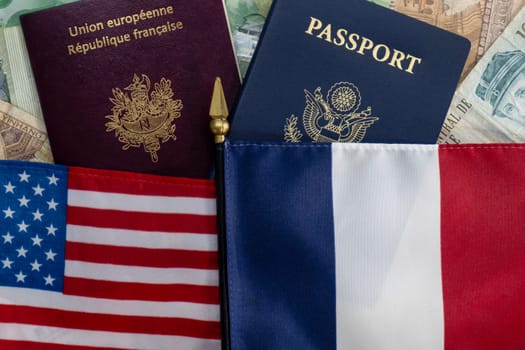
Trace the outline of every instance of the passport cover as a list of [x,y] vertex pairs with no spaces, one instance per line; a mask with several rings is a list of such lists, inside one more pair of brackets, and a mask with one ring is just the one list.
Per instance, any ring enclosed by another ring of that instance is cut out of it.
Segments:
[[230,139],[259,140],[284,140],[290,142],[342,141],[346,142],[425,143],[435,143],[449,107],[471,44],[467,39],[366,1],[328,0],[321,2],[314,0],[275,0],[233,113]]
[[221,77],[227,102],[232,106],[240,87],[240,79],[222,0],[191,1],[175,0],[85,0],[21,16],[21,22],[55,161],[61,164],[203,178],[210,176],[214,151],[213,138],[209,128],[209,109],[215,77]]

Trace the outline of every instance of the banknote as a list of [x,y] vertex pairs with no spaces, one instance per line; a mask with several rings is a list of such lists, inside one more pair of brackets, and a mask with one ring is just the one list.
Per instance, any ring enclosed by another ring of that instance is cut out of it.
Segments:
[[272,2],[272,0],[225,0],[225,5],[227,12],[229,23],[240,71],[242,77],[244,77],[256,47]]
[[395,6],[396,0],[369,0],[369,1],[384,7],[390,8]]
[[35,84],[26,50],[25,43],[19,20],[20,15],[37,10],[72,2],[76,0],[0,0],[0,99],[7,101],[33,115],[42,118],[42,113]]
[[460,80],[463,80],[476,63],[480,36],[483,13],[485,6],[485,0],[390,0],[395,3],[388,6],[396,11],[467,38],[471,43],[471,49],[467,58]]
[[0,159],[23,160],[53,163],[53,159],[47,135],[45,129],[43,129],[41,120],[4,101],[0,101]]
[[479,59],[491,45],[499,36],[507,26],[510,21],[515,17],[518,12],[525,4],[525,0],[486,0],[481,33],[480,38],[477,55]]
[[525,8],[522,8],[495,42],[491,45],[471,72],[459,86],[455,93],[438,140],[439,143],[492,143],[525,142]]

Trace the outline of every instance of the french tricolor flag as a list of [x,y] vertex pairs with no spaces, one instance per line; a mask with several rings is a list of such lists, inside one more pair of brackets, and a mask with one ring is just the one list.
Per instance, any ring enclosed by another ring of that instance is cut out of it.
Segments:
[[227,142],[225,146],[225,211],[229,342],[232,350],[253,349],[447,350],[494,349],[525,350],[525,145],[455,145],[317,144],[286,144]]

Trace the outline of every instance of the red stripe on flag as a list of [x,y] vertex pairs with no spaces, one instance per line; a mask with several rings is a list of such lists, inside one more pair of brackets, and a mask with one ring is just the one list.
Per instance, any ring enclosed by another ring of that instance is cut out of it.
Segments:
[[195,251],[168,249],[154,249],[131,247],[124,247],[100,245],[72,242],[66,242],[66,260],[82,261],[95,263],[162,268],[177,268],[210,269],[218,270],[218,257],[216,251]]
[[442,264],[445,329],[445,350],[484,349],[525,349],[525,304],[523,300],[525,293],[525,183],[525,148],[521,146],[440,146],[440,155],[442,206]]
[[160,301],[172,301],[189,302],[207,304],[219,304],[219,291],[217,286],[183,285],[185,284],[161,284],[163,285],[141,283],[119,282],[86,279],[66,276],[64,280],[64,294],[99,298],[129,300]]
[[56,344],[41,342],[24,341],[4,340],[0,339],[0,349],[11,350],[69,350],[115,350],[115,348],[102,347],[80,346],[72,345]]
[[101,192],[121,193],[143,195],[174,196],[192,197],[215,198],[215,182],[211,180],[182,178],[171,177],[127,172],[109,170],[91,169],[75,167],[69,167],[68,186],[69,189],[84,190],[95,190]]
[[121,315],[114,315],[60,310],[25,306],[7,305],[0,305],[0,322],[28,324],[74,329],[81,329],[85,330],[130,333],[184,336],[207,339],[220,339],[220,325],[218,321],[206,321],[190,319],[162,317],[153,317]]
[[216,216],[212,215],[172,214],[135,212],[131,212],[103,209],[97,209],[68,206],[67,211],[67,223],[75,225],[108,228],[158,232],[204,233],[209,234],[216,233]]

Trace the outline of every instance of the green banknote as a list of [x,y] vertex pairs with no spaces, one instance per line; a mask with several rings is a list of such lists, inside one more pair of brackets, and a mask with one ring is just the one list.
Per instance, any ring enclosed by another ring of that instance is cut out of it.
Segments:
[[34,80],[30,66],[24,39],[19,20],[20,15],[42,9],[77,1],[78,0],[0,0],[0,99],[10,103],[35,116],[42,118],[42,113]]
[[271,6],[272,0],[225,0],[225,3],[234,45],[241,75],[244,77],[247,70],[257,44],[259,37],[261,33],[269,10]]
[[456,91],[440,134],[439,143],[520,143],[525,142],[525,8],[522,8],[516,15],[503,32],[492,44]]

